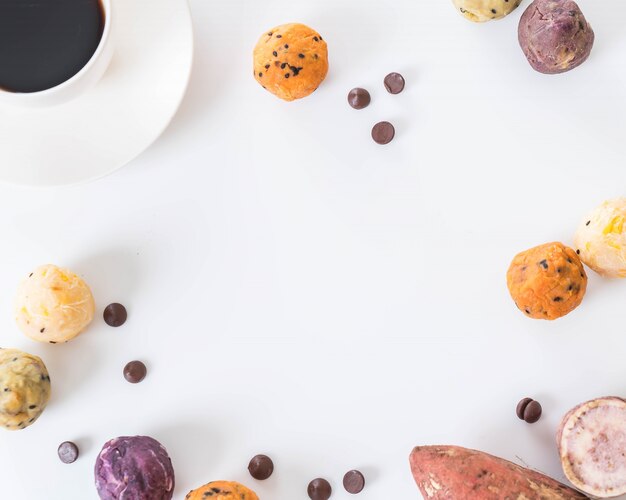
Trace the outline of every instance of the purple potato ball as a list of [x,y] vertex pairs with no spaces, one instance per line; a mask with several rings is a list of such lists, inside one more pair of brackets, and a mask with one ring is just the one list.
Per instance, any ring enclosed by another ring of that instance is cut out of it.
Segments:
[[173,466],[166,450],[160,443],[151,437],[141,436],[119,437],[106,442],[97,458],[95,466],[95,480],[98,493],[102,500],[171,500],[175,484]]
[[566,72],[580,65],[589,57],[594,41],[594,32],[576,3],[572,0],[534,0],[525,11],[521,17],[518,31],[519,42],[523,51],[532,67],[539,72],[547,74],[554,74]]

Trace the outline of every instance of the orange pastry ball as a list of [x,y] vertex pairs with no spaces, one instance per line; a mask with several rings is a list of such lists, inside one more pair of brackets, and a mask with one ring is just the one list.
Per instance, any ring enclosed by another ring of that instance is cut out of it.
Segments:
[[267,31],[261,37],[254,50],[254,75],[256,79],[263,87],[283,100],[290,101],[308,96],[317,89],[326,77],[328,70],[328,56],[327,45],[320,34],[303,24],[292,23],[282,25]]
[[246,487],[236,482],[222,481],[216,481],[207,484],[190,492],[185,496],[185,500],[259,500],[257,495],[252,491]]
[[518,308],[528,316],[535,319],[553,320],[566,315],[580,305],[585,294],[587,283],[587,277],[580,259],[574,250],[560,243],[556,242],[546,244],[526,250],[515,256],[509,268],[507,275],[507,282],[510,293]]

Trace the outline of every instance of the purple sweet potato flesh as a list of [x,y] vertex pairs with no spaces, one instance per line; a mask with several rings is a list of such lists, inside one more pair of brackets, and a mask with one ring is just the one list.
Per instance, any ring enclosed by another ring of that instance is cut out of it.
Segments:
[[616,397],[605,397],[582,403],[568,412],[563,419],[557,433],[557,442],[564,472],[569,481],[579,489],[594,497],[609,498],[626,494],[626,400]]
[[523,51],[532,67],[539,72],[549,74],[563,73],[580,65],[589,57],[595,38],[593,30],[585,18],[578,5],[572,0],[534,0],[523,14],[520,20],[518,31],[519,42]]
[[425,446],[414,448],[410,458],[411,469],[415,480],[424,498],[438,500],[446,499],[451,500],[469,499],[484,500],[579,500],[589,498],[581,493],[541,473],[522,467],[503,459],[479,451],[453,446]]

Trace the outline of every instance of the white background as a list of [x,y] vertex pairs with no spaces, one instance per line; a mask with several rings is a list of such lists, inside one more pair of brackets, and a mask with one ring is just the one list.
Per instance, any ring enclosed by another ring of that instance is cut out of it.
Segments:
[[[562,76],[543,76],[531,70],[516,42],[517,22],[528,2],[506,19],[485,25],[467,23],[446,0],[193,0],[192,6],[196,35],[196,62],[187,98],[167,133],[134,163],[105,179],[78,187],[48,190],[1,187],[0,324],[3,346],[20,348],[43,357],[52,376],[53,398],[41,419],[27,430],[0,434],[2,499],[95,500],[92,467],[103,441],[119,435],[150,434],[168,448],[177,474],[176,500],[192,489],[214,479],[239,480],[254,488],[263,500],[305,500],[308,481],[319,476],[330,479],[337,499],[351,497],[340,487],[343,472],[358,467],[366,474],[367,487],[358,499],[419,499],[406,459],[414,444],[456,444],[482,449],[562,478],[553,435],[562,414],[581,401],[602,395],[625,395],[626,283],[591,276],[587,296],[579,310],[553,323],[528,320],[514,307],[505,286],[505,272],[514,253],[554,239],[569,244],[583,215],[603,199],[626,194],[625,136],[626,96],[626,5],[623,0],[579,1],[598,38],[587,64]],[[71,344],[52,346],[30,342],[13,325],[11,302],[18,281],[37,265],[51,261],[83,274],[93,290],[100,310],[112,300],[127,304],[130,320],[120,329],[111,329],[98,317],[91,328]],[[312,97],[285,104],[263,90],[252,78],[251,51],[259,35],[278,24],[294,20],[310,24],[328,41],[331,58],[330,77]],[[263,484],[253,481],[246,472],[247,460],[260,451],[274,457],[276,474]],[[544,418],[532,427],[515,418],[516,401],[529,394],[544,405]],[[370,127],[383,118],[396,124],[398,138],[385,148],[371,142]],[[121,373],[125,362],[137,358],[146,361],[150,374],[141,385],[126,384]],[[353,86],[368,87],[374,100],[366,111],[351,110],[345,100]],[[62,440],[76,440],[83,454],[74,465],[60,464],[55,452]],[[389,71],[401,71],[407,78],[406,92],[395,97],[386,93],[381,81]]]

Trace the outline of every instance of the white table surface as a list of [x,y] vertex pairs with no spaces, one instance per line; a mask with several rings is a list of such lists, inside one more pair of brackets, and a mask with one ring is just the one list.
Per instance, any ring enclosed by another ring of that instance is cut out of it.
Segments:
[[[516,27],[524,6],[503,21],[477,26],[460,18],[447,0],[192,0],[197,58],[188,94],[171,127],[157,143],[129,166],[103,180],[77,187],[49,190],[1,187],[0,322],[2,344],[42,355],[52,375],[53,397],[41,420],[25,431],[0,433],[2,499],[95,500],[92,465],[103,442],[118,435],[148,434],[160,440],[169,450],[176,472],[176,500],[193,488],[215,479],[239,480],[253,487],[263,500],[305,500],[308,481],[319,476],[330,479],[337,499],[353,498],[340,487],[344,471],[360,467],[369,483],[360,500],[420,498],[409,471],[407,455],[417,444],[456,444],[482,449],[562,478],[553,435],[563,412],[590,397],[625,394],[626,282],[604,280],[592,274],[584,305],[564,319],[550,323],[529,320],[516,310],[505,287],[505,271],[515,252],[554,239],[570,244],[580,218],[603,199],[625,194],[626,4],[621,0],[579,0],[598,37],[590,61],[567,75],[546,77],[531,70],[517,45]],[[127,304],[130,320],[120,329],[110,329],[99,316],[90,330],[68,345],[40,345],[25,338],[13,324],[11,302],[18,281],[35,266],[48,261],[70,267],[84,276],[94,291],[99,311],[112,300]],[[276,24],[298,20],[317,28],[329,43],[332,69],[326,83],[310,98],[287,105],[262,90],[251,76],[251,51],[259,35]],[[253,481],[245,470],[250,457],[261,452],[273,456],[276,474],[263,484]],[[544,404],[544,418],[532,427],[514,417],[516,401],[529,394]],[[376,146],[369,137],[372,124],[386,118],[397,125],[397,139],[387,147]],[[120,373],[125,363],[134,358],[145,360],[150,374],[141,385],[127,384]],[[365,111],[353,111],[344,100],[353,86],[369,87],[374,101]],[[55,454],[58,443],[74,439],[83,453],[74,465],[62,465]],[[405,93],[391,97],[381,85],[388,71],[401,71],[408,81]]]

